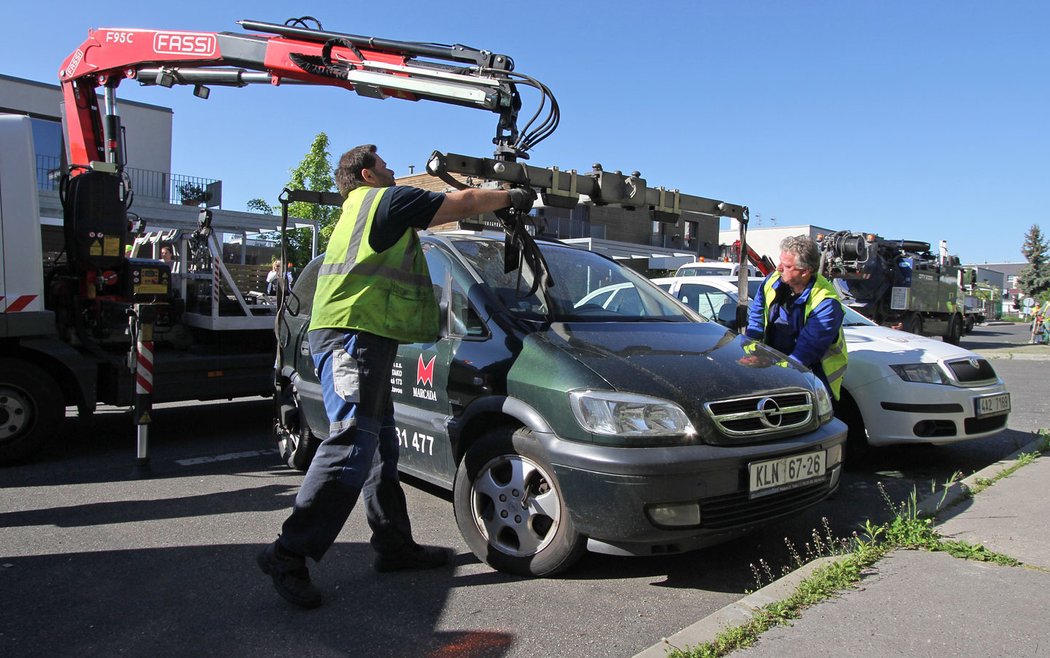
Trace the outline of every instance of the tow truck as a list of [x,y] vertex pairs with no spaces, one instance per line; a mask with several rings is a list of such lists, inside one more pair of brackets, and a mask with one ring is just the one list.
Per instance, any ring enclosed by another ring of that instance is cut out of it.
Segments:
[[947,253],[947,243],[942,241],[938,254],[933,253],[929,241],[885,239],[873,233],[840,231],[817,237],[821,253],[821,272],[834,284],[845,303],[876,323],[927,336],[940,336],[947,343],[958,345],[965,328],[964,305],[960,295],[960,259]]
[[[585,194],[593,203],[646,208],[654,221],[675,222],[683,211],[747,221],[747,207],[649,185],[641,176],[594,168],[589,172],[528,166],[517,161],[556,130],[561,112],[550,90],[536,79],[516,72],[510,56],[465,46],[400,41],[325,30],[313,17],[300,17],[281,24],[250,20],[238,21],[245,33],[123,28],[95,28],[60,66],[67,165],[62,187],[64,214],[64,257],[43,267],[41,252],[29,136],[24,127],[7,126],[3,150],[3,281],[0,341],[0,464],[25,459],[42,449],[60,428],[67,405],[76,405],[81,416],[89,416],[100,403],[133,407],[137,436],[137,464],[148,468],[148,430],[154,401],[222,399],[257,394],[273,395],[278,406],[289,384],[274,367],[274,335],[287,299],[280,293],[272,308],[252,307],[214,256],[215,242],[207,209],[202,209],[197,227],[184,232],[180,275],[138,248],[159,238],[139,223],[131,209],[135,181],[125,162],[124,139],[116,93],[122,82],[161,87],[190,86],[195,96],[206,100],[214,88],[310,85],[336,86],[370,99],[428,100],[488,111],[497,115],[493,158],[434,153],[427,170],[447,180],[459,173],[490,184],[528,185],[540,191],[546,205],[571,207]],[[524,259],[536,254],[523,217],[506,218],[507,252]],[[518,116],[523,104],[518,87],[533,88],[541,95],[540,108],[519,131]],[[339,204],[338,195],[287,190],[282,195],[283,220],[292,200]],[[6,203],[16,189],[23,191],[21,206]],[[220,311],[235,306],[234,320]],[[277,425],[288,416],[276,409]],[[23,144],[10,152],[6,144]]]

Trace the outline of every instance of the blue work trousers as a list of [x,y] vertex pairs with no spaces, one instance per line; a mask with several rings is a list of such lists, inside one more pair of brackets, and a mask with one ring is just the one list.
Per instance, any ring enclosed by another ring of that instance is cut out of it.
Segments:
[[392,553],[414,544],[406,505],[397,470],[399,444],[394,425],[390,376],[398,345],[396,341],[363,332],[347,332],[342,345],[312,356],[321,384],[325,407],[330,421],[329,436],[319,446],[297,495],[292,513],[284,523],[279,541],[286,550],[320,560],[335,541],[362,492],[364,496],[367,520],[372,531],[371,545],[379,553]]

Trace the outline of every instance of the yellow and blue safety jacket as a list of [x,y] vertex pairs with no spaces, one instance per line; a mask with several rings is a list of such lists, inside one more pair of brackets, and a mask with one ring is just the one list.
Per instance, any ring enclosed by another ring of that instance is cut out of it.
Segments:
[[809,286],[797,296],[787,295],[788,290],[781,280],[779,272],[774,272],[766,280],[751,304],[746,336],[761,341],[814,371],[827,385],[835,399],[839,399],[841,386],[848,361],[845,339],[842,332],[843,310],[835,288],[827,279],[818,274],[811,281]]

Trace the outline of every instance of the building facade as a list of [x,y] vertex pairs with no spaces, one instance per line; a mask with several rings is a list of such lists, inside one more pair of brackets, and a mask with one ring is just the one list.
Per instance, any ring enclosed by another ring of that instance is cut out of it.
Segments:
[[[134,193],[133,206],[128,210],[144,221],[146,231],[191,230],[197,227],[201,204],[208,206],[212,213],[212,226],[219,234],[229,263],[265,263],[277,251],[271,237],[269,249],[260,248],[261,236],[272,236],[280,227],[279,218],[270,215],[221,210],[221,181],[171,172],[173,112],[170,108],[133,101],[118,100],[119,113],[126,137],[127,172]],[[59,197],[59,180],[69,162],[62,127],[62,94],[59,85],[0,75],[0,113],[27,115],[32,121],[41,219],[45,252],[61,252],[63,211]],[[316,227],[310,222],[295,220],[297,225],[312,228],[316,239]]]

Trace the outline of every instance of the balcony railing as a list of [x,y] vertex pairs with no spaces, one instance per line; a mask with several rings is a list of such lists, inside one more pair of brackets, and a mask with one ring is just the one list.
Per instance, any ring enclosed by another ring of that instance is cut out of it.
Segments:
[[[132,189],[136,197],[154,199],[178,205],[183,202],[183,191],[201,190],[206,191],[210,185],[218,181],[213,179],[127,167],[124,168],[131,181]],[[37,154],[36,161],[37,187],[41,190],[57,191],[62,172],[61,158]]]

